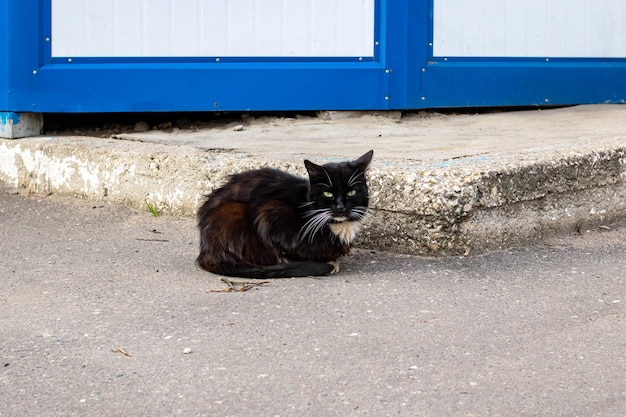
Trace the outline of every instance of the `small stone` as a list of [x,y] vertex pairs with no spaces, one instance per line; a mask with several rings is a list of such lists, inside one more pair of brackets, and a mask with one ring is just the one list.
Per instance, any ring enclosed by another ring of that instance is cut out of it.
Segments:
[[192,352],[191,348],[187,347],[185,347],[182,352],[184,354],[190,354]]
[[429,249],[433,252],[437,252],[439,250],[439,246],[437,242],[432,242],[427,245]]
[[360,117],[364,113],[356,111],[317,111],[317,117],[322,120],[326,121],[339,120],[354,118]]
[[176,127],[180,129],[189,129],[192,124],[192,123],[189,119],[185,118],[179,118],[181,119],[177,119],[174,124],[175,126]]
[[143,132],[150,131],[151,129],[147,122],[143,121],[140,121],[134,124],[133,131],[136,132]]
[[236,125],[233,129],[235,131],[243,131],[244,129],[244,128],[243,124],[238,124],[240,125]]

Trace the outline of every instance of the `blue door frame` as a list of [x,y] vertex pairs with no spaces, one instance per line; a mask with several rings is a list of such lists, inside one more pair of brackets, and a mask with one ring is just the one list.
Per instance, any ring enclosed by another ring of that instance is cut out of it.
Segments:
[[552,59],[434,58],[432,52],[433,0],[376,0],[375,54],[373,58],[292,59],[254,58],[217,59],[213,58],[177,58],[83,59],[51,58],[50,37],[51,29],[50,0],[0,0],[0,111],[25,112],[135,112],[158,111],[269,111],[292,110],[374,110],[458,107],[549,105],[596,103],[623,103],[626,99],[626,59]]

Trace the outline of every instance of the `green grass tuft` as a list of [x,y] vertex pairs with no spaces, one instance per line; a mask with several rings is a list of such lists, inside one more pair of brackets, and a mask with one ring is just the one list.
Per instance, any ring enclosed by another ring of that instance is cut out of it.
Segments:
[[160,213],[159,212],[158,208],[153,204],[149,202],[146,199],[145,203],[147,207],[149,212],[155,217],[158,217]]

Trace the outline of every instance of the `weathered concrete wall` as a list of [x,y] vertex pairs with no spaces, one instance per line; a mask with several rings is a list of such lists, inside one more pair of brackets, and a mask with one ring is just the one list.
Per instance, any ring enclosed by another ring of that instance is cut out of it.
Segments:
[[218,154],[200,154],[193,149],[170,149],[164,146],[110,140],[88,139],[37,138],[12,142],[0,141],[0,179],[13,186],[27,188],[40,193],[60,193],[94,200],[105,199],[139,208],[145,207],[145,200],[156,205],[162,213],[191,215],[199,201],[199,190],[212,187],[214,181],[219,182],[227,173],[230,160]]
[[446,169],[438,173],[420,171],[410,175],[393,176],[383,172],[370,174],[375,197],[373,203],[377,209],[368,223],[361,240],[365,244],[371,240],[385,250],[428,255],[439,254],[456,255],[474,253],[537,241],[552,235],[608,223],[626,217],[626,147],[598,152],[592,152],[554,160],[534,161],[514,166],[473,174],[463,169]]

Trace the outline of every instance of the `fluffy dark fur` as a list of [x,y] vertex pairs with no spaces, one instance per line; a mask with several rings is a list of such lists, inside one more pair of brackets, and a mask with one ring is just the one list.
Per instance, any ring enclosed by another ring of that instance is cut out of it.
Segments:
[[208,271],[222,275],[255,278],[280,278],[331,274],[338,271],[337,259],[348,253],[352,242],[360,228],[360,223],[366,214],[369,200],[365,174],[374,153],[370,151],[355,161],[317,165],[307,160],[304,161],[310,180],[296,177],[275,169],[266,168],[233,175],[226,184],[209,195],[197,214],[200,233],[200,253],[197,259],[198,265]]

